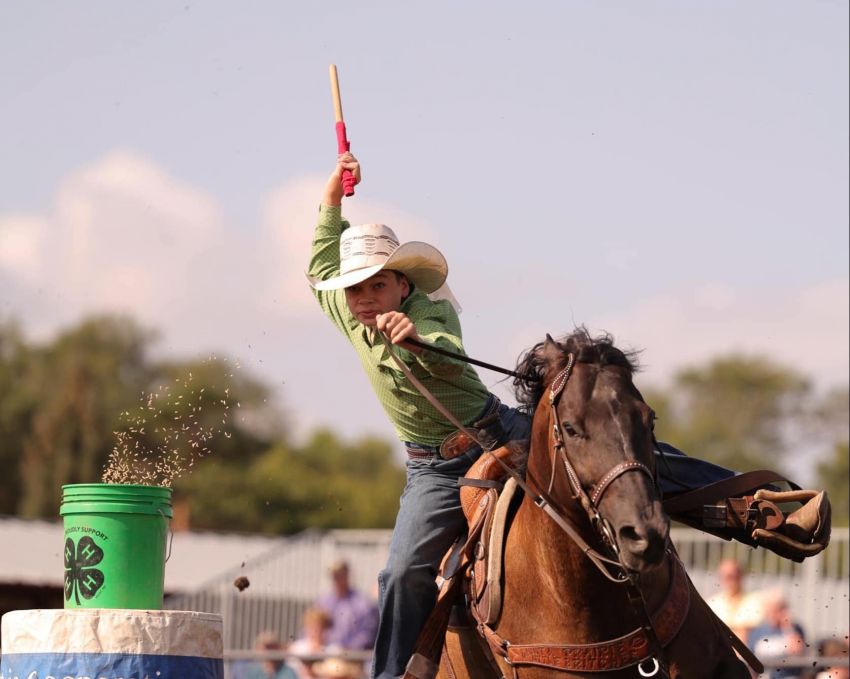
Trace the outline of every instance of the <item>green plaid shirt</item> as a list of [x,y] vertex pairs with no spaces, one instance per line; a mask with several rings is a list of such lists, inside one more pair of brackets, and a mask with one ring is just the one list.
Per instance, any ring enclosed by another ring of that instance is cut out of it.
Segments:
[[[420,394],[393,362],[376,332],[356,320],[346,303],[344,290],[313,291],[324,312],[353,345],[380,402],[395,428],[399,439],[427,446],[438,446],[455,428]],[[470,364],[426,351],[415,354],[399,347],[396,351],[399,357],[446,408],[465,424],[470,424],[483,412],[489,393]],[[414,289],[399,309],[410,318],[422,339],[437,346],[463,353],[461,326],[457,314],[448,301],[432,301],[422,292]],[[339,243],[342,232],[350,225],[342,219],[341,208],[322,205],[313,241],[308,276],[324,281],[339,274]]]

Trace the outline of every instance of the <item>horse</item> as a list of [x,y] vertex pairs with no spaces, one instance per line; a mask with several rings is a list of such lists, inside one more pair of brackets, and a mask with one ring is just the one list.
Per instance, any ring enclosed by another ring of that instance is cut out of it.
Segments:
[[525,463],[525,481],[528,488],[513,516],[505,539],[501,613],[490,625],[471,607],[478,635],[471,645],[467,635],[460,653],[443,653],[438,675],[440,679],[488,679],[494,676],[517,679],[620,678],[650,675],[675,679],[748,679],[752,675],[733,650],[729,631],[719,622],[692,585],[669,541],[669,518],[664,514],[656,481],[654,448],[654,413],[634,384],[635,355],[616,348],[609,335],[593,338],[582,328],[558,342],[549,337],[529,350],[519,364],[518,372],[538,379],[515,381],[518,401],[534,414]]

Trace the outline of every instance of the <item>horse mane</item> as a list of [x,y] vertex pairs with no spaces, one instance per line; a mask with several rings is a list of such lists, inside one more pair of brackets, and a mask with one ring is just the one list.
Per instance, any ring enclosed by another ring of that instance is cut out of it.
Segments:
[[[561,370],[566,364],[568,355],[573,353],[575,362],[595,364],[600,367],[609,366],[616,366],[624,368],[632,375],[639,369],[637,351],[624,351],[614,346],[614,338],[606,332],[593,338],[585,326],[579,326],[571,333],[556,341],[562,353],[554,369]],[[515,397],[521,410],[533,414],[548,385],[546,379],[547,373],[550,368],[543,354],[544,341],[536,344],[521,355],[517,364],[517,372],[525,377],[513,379]]]

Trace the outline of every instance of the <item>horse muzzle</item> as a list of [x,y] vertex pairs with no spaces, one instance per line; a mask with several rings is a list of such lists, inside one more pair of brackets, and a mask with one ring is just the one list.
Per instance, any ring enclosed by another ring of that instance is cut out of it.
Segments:
[[624,522],[616,528],[616,537],[622,563],[629,570],[640,573],[660,564],[665,554],[668,544],[670,524],[669,519],[662,511],[659,503],[653,503],[641,516],[630,522]]

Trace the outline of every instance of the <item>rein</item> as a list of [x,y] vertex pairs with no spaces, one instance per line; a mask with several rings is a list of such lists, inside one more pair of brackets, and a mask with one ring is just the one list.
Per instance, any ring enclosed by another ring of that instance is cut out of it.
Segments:
[[459,360],[463,362],[479,366],[489,370],[518,378],[530,382],[539,381],[538,376],[531,374],[524,374],[469,357],[463,354],[432,345],[415,339],[408,338],[404,342],[413,346],[438,354]]

